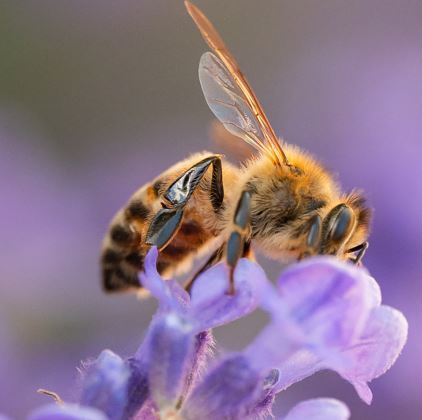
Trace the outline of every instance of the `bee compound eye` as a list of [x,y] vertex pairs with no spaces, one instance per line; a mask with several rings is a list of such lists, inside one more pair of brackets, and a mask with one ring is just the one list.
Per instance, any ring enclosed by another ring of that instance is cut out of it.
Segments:
[[348,206],[344,205],[335,217],[332,227],[330,230],[330,239],[335,242],[341,242],[346,236],[349,232],[354,222],[354,213],[352,209]]

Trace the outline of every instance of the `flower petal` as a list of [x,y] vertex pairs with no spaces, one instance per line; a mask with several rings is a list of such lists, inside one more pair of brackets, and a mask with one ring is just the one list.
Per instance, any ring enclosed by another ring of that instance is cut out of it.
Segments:
[[148,372],[146,364],[143,359],[139,360],[134,357],[127,359],[126,363],[130,370],[130,376],[128,380],[127,398],[127,402],[123,418],[132,418],[135,413],[142,407],[147,400],[150,394],[148,379]]
[[370,404],[372,398],[372,394],[366,384],[368,382],[384,373],[392,366],[402,350],[407,339],[408,325],[406,319],[401,312],[387,306],[380,306],[372,311],[369,319],[362,334],[357,341],[342,353],[348,361],[344,367],[335,365],[329,366],[337,371],[346,379],[354,385],[359,395],[366,403]]
[[281,379],[277,386],[277,392],[282,390],[322,369],[331,369],[336,371],[344,378],[352,383],[362,400],[370,405],[373,394],[366,383],[386,372],[392,365],[399,355],[406,341],[408,328],[406,319],[400,312],[387,306],[381,306],[373,309],[360,337],[344,348],[338,349],[338,354],[332,358],[322,358],[308,349],[302,349],[294,354],[279,366]]
[[[251,364],[259,371],[281,366],[298,351],[307,348],[323,359],[331,359],[338,354],[338,350],[350,344],[362,330],[372,306],[377,300],[378,289],[364,271],[354,269],[331,258],[317,257],[295,265],[284,273],[279,281],[279,290],[265,286],[261,306],[271,314],[272,320],[247,348],[246,353]],[[295,381],[293,377],[288,380]]]
[[228,269],[226,265],[222,263],[211,268],[202,274],[195,282],[192,288],[191,299],[193,317],[199,321],[202,329],[207,329],[228,323],[248,314],[254,310],[258,306],[261,296],[261,289],[267,280],[264,272],[259,265],[246,259],[241,259],[236,268],[234,275],[236,293],[233,297],[227,294],[229,282],[228,275]]
[[377,291],[366,272],[333,258],[325,257],[317,257],[296,265],[284,273],[279,280],[279,286],[283,300],[288,307],[290,316],[302,329],[309,342],[325,347],[336,346],[348,343],[361,332],[370,310],[377,298]]
[[310,376],[323,368],[321,364],[321,359],[308,349],[303,349],[303,348],[293,354],[282,363],[279,365],[280,375],[280,379],[276,387],[276,393],[286,389],[293,384],[302,380]]
[[[272,322],[262,330],[248,346],[244,349],[243,353],[248,360],[250,365],[257,371],[265,371],[276,367],[280,367],[284,361],[288,359],[304,345],[303,335],[293,322],[277,320],[276,322]],[[282,301],[278,302],[283,305]]]
[[181,418],[189,420],[199,419],[204,420],[209,420],[227,418],[244,418],[251,405],[260,395],[260,389],[262,385],[262,381],[258,373],[250,367],[245,357],[239,355],[235,355],[219,363],[204,379],[193,391],[191,395],[183,406],[181,412]]
[[86,367],[86,371],[83,378],[82,387],[82,392],[80,400],[81,405],[89,406],[97,408],[103,411],[111,419],[120,419],[127,401],[127,387],[129,375],[129,369],[121,358],[109,350],[104,350],[92,364]]
[[362,399],[369,403],[372,397],[367,382],[383,373],[393,364],[404,345],[407,335],[407,323],[402,314],[390,308],[379,306],[381,299],[380,289],[375,280],[364,271],[327,257],[318,257],[296,265],[285,273],[280,279],[279,292],[267,290],[263,294],[262,307],[271,313],[272,320],[243,353],[253,368],[259,371],[273,367],[279,367],[281,379],[277,387],[277,392],[321,369],[333,369],[354,385],[356,390]]
[[39,408],[32,413],[28,418],[28,420],[108,420],[108,417],[102,412],[97,409],[90,407],[85,407],[75,404],[58,404],[52,403]]
[[195,347],[195,326],[191,319],[182,316],[174,311],[161,317],[154,322],[149,333],[148,349],[149,377],[150,394],[160,410],[174,407],[177,403],[181,395],[188,377],[191,373],[193,363]]
[[124,417],[123,420],[129,419],[132,420],[161,420],[161,417],[155,404],[151,399],[148,399],[142,407],[136,414],[135,416],[131,417]]
[[205,370],[210,358],[211,358],[214,345],[214,341],[213,336],[210,330],[207,330],[196,335],[195,339],[193,355],[191,363],[191,372],[186,379],[185,385],[183,390],[181,394],[181,401],[185,400],[189,394],[193,386],[194,386]]
[[146,288],[159,302],[161,309],[167,309],[171,308],[174,309],[185,306],[189,300],[189,294],[175,282],[170,280],[166,282],[159,274],[156,267],[157,266],[158,252],[157,247],[154,246],[150,249],[145,258],[144,267],[144,272],[139,275],[142,286]]
[[259,397],[252,403],[247,411],[246,415],[248,418],[257,419],[271,418],[273,417],[271,412],[276,393],[275,389],[280,377],[280,373],[278,369],[272,369],[269,373],[264,379],[262,383],[261,391]]
[[311,420],[347,420],[350,416],[350,412],[347,406],[342,402],[335,399],[325,398],[318,398],[304,401],[298,404],[292,408],[284,419],[285,420],[304,420],[302,419]]

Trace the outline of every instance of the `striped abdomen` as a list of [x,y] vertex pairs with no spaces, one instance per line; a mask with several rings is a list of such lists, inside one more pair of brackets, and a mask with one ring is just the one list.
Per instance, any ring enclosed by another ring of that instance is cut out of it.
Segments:
[[[101,262],[103,287],[107,292],[122,291],[139,288],[138,272],[143,269],[144,259],[149,247],[145,242],[146,235],[152,218],[161,208],[161,197],[171,183],[191,165],[205,156],[205,154],[197,154],[186,160],[175,165],[150,184],[143,187],[132,196],[126,207],[120,210],[113,219],[108,232],[103,242]],[[185,210],[182,224],[177,234],[167,246],[160,253],[157,266],[160,273],[168,276],[175,272],[179,274],[188,270],[196,254],[208,243],[220,233],[222,224],[211,203],[210,175],[208,172],[192,196]],[[226,163],[225,167],[231,172],[230,168]]]

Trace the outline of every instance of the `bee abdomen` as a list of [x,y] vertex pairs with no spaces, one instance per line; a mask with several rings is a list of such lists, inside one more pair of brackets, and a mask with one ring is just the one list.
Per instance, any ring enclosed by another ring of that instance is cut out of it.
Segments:
[[[122,291],[141,287],[140,286],[137,274],[140,268],[130,267],[131,264],[128,264],[125,257],[111,249],[107,249],[103,252],[102,261],[102,277],[104,290],[108,292]],[[136,258],[142,258],[139,254]]]
[[138,277],[138,273],[143,269],[144,263],[144,258],[148,249],[143,239],[146,232],[149,217],[152,211],[151,206],[147,202],[147,189],[144,188],[132,197],[126,208],[119,211],[114,218],[111,224],[107,235],[104,240],[101,258],[102,280],[103,287],[106,292],[122,292],[126,290],[136,289],[141,287]]
[[[141,287],[137,274],[144,269],[144,260],[150,246],[146,244],[146,240],[149,227],[155,216],[165,202],[164,195],[171,184],[196,163],[209,155],[205,152],[190,157],[184,161],[176,164],[151,182],[145,185],[133,194],[126,206],[118,212],[112,221],[103,243],[101,258],[101,272],[103,289],[107,292],[115,292],[136,290]],[[224,227],[223,219],[216,211],[212,203],[212,174],[208,173],[205,177],[183,210],[183,219],[178,231],[167,246],[160,250],[157,263],[157,271],[166,278],[176,275],[182,275],[188,271],[196,257],[206,253],[208,244],[221,233]],[[238,178],[237,171],[228,164],[224,162],[225,178],[229,186],[234,185]],[[223,205],[227,205],[227,198]]]

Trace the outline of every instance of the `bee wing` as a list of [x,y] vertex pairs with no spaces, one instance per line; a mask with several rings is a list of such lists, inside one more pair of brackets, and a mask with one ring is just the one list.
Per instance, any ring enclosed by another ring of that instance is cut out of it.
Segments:
[[221,149],[225,156],[230,156],[235,162],[242,162],[250,159],[253,155],[254,150],[247,142],[243,141],[237,136],[231,134],[219,120],[215,119],[209,125],[208,133],[210,138],[214,145]]
[[262,130],[255,116],[245,100],[244,96],[232,77],[227,71],[222,62],[212,52],[207,52],[202,55],[199,66],[199,78],[204,95],[208,105],[214,114],[231,134],[241,138],[256,149],[262,152],[266,152],[265,146],[260,139],[265,138]]
[[211,109],[229,131],[245,140],[256,148],[270,156],[277,165],[289,164],[277,137],[264,112],[262,107],[245,77],[241,71],[236,61],[224,43],[222,39],[212,24],[198,8],[186,0],[185,4],[188,11],[201,33],[205,41],[216,54],[206,53],[201,57],[199,72],[202,86],[207,102]]

